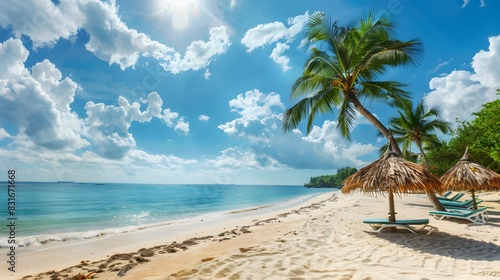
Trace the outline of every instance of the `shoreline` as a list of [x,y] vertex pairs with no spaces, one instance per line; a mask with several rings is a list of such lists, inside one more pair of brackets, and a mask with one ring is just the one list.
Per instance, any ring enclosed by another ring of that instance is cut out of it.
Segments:
[[[149,280],[174,279],[369,279],[500,279],[500,265],[500,193],[480,193],[486,205],[492,207],[488,210],[489,218],[486,225],[472,225],[463,221],[437,220],[427,214],[432,209],[426,195],[412,195],[395,198],[397,219],[429,218],[429,224],[440,229],[426,236],[427,230],[417,230],[418,234],[398,229],[396,233],[387,232],[377,233],[361,221],[366,218],[384,218],[387,214],[387,197],[366,196],[361,194],[345,195],[338,193],[321,194],[296,206],[252,216],[252,211],[239,213],[242,217],[232,220],[224,220],[217,224],[210,224],[206,221],[202,226],[175,234],[160,232],[157,236],[147,232],[135,237],[149,240],[107,240],[107,245],[116,245],[115,251],[101,247],[81,246],[77,250],[70,248],[60,248],[59,255],[72,259],[72,265],[59,265],[65,268],[48,274],[38,274],[36,279],[66,279],[81,273],[85,275],[97,271],[96,279],[145,279]],[[78,258],[78,253],[95,251],[91,259]],[[42,272],[51,270],[41,264]],[[23,279],[30,280],[35,279],[34,275]],[[20,279],[25,273],[20,274],[15,279]]]
[[[96,262],[117,254],[136,251],[140,249],[156,247],[166,243],[181,242],[209,231],[213,234],[219,234],[229,228],[237,228],[242,222],[251,223],[251,220],[267,217],[274,217],[277,213],[303,205],[318,199],[319,196],[332,195],[332,191],[326,193],[310,194],[271,204],[254,207],[206,213],[192,217],[164,222],[164,223],[137,227],[133,230],[91,238],[49,243],[45,245],[33,245],[17,248],[16,252],[18,261],[17,272],[9,274],[7,279],[19,279],[25,276],[60,270],[81,264],[81,261]],[[3,247],[0,251],[3,256],[7,249]]]
[[[71,231],[63,232],[45,233],[20,237],[16,238],[16,243],[22,245],[18,248],[41,248],[44,246],[55,246],[62,245],[74,242],[83,242],[106,236],[112,236],[141,230],[178,224],[190,223],[194,220],[199,220],[210,219],[216,216],[224,216],[246,212],[250,212],[265,209],[270,209],[271,211],[280,207],[293,207],[294,204],[309,199],[323,193],[302,195],[295,198],[274,202],[267,204],[254,206],[250,206],[243,208],[231,209],[188,215],[185,217],[177,217],[170,219],[148,223],[127,226],[102,228],[83,231]],[[7,238],[2,238],[0,244],[0,253],[11,246],[7,243]]]

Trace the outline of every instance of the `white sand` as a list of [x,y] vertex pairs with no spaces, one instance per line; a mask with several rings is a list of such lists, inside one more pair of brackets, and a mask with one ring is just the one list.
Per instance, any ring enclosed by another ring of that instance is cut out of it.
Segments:
[[[321,279],[500,279],[500,192],[478,194],[490,206],[496,207],[489,210],[489,219],[487,225],[476,225],[450,220],[438,221],[427,214],[431,209],[426,196],[395,197],[397,218],[402,219],[429,218],[431,225],[440,229],[428,235],[424,229],[416,235],[404,230],[393,233],[389,232],[375,233],[370,226],[362,223],[363,218],[386,218],[388,202],[386,197],[373,198],[357,194],[353,195],[331,194],[322,195],[304,205],[271,213],[255,215],[254,211],[244,213],[237,219],[223,221],[184,232],[166,238],[159,235],[145,234],[114,239],[110,238],[69,246],[53,248],[50,257],[42,252],[34,252],[32,256],[23,258],[23,262],[34,262],[28,273],[20,273],[8,279],[18,279],[25,275],[54,269],[58,271],[66,267],[77,264],[81,260],[96,260],[105,259],[117,252],[125,253],[136,252],[130,256],[123,256],[123,260],[101,261],[82,266],[88,271],[96,271],[100,265],[103,271],[96,275],[100,279]],[[174,239],[179,243],[188,238],[209,236],[213,237],[197,241],[198,245],[188,246],[187,250],[174,253],[164,253],[166,245],[152,250],[155,256],[140,258],[137,249],[170,244]],[[58,274],[72,276],[83,270],[79,268],[72,268]],[[131,263],[131,269],[122,277],[117,276],[117,271]],[[53,275],[41,275],[39,279],[49,279]],[[219,233],[233,230],[235,234],[227,233],[220,237]],[[54,260],[61,262],[54,266]],[[34,265],[39,260],[42,265]],[[218,241],[224,238],[231,238],[224,241]]]

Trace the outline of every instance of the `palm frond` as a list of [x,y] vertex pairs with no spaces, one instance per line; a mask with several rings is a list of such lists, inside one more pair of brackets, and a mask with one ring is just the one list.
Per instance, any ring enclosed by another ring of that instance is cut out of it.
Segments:
[[340,128],[341,133],[346,139],[350,140],[350,132],[353,127],[354,122],[356,117],[356,110],[352,103],[350,101],[349,103],[347,99],[344,99],[344,101],[340,107],[340,109],[338,115],[338,123],[337,127]]

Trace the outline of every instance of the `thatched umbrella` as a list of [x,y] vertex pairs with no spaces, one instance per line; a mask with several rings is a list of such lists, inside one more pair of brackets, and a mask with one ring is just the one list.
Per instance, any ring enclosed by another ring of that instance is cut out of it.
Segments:
[[406,160],[392,151],[388,151],[379,159],[364,167],[346,179],[341,190],[342,193],[348,193],[356,189],[363,192],[373,193],[375,195],[388,193],[389,205],[389,222],[396,222],[394,204],[394,193],[399,195],[403,194],[428,192],[430,191],[442,194],[442,186],[440,181],[422,166]]
[[445,189],[456,191],[460,191],[467,190],[471,192],[474,209],[477,209],[475,194],[475,191],[484,190],[500,190],[500,175],[477,163],[473,162],[467,148],[463,156],[456,165],[449,169],[446,173],[442,175],[440,179]]

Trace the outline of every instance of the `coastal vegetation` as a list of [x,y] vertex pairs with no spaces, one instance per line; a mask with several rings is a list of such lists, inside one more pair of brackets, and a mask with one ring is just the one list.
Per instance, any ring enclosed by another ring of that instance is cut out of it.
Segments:
[[311,177],[309,183],[304,184],[305,187],[310,188],[341,188],[344,180],[351,175],[355,173],[358,169],[351,167],[343,167],[338,169],[336,174],[332,175],[326,175],[315,177]]
[[429,162],[431,172],[439,177],[446,172],[450,167],[455,165],[462,156],[467,146],[474,161],[500,174],[500,99],[496,100],[484,104],[482,109],[478,112],[472,114],[477,117],[470,122],[462,121],[458,121],[458,125],[452,134],[452,138],[448,141],[441,141],[434,145],[427,148],[427,155]]

